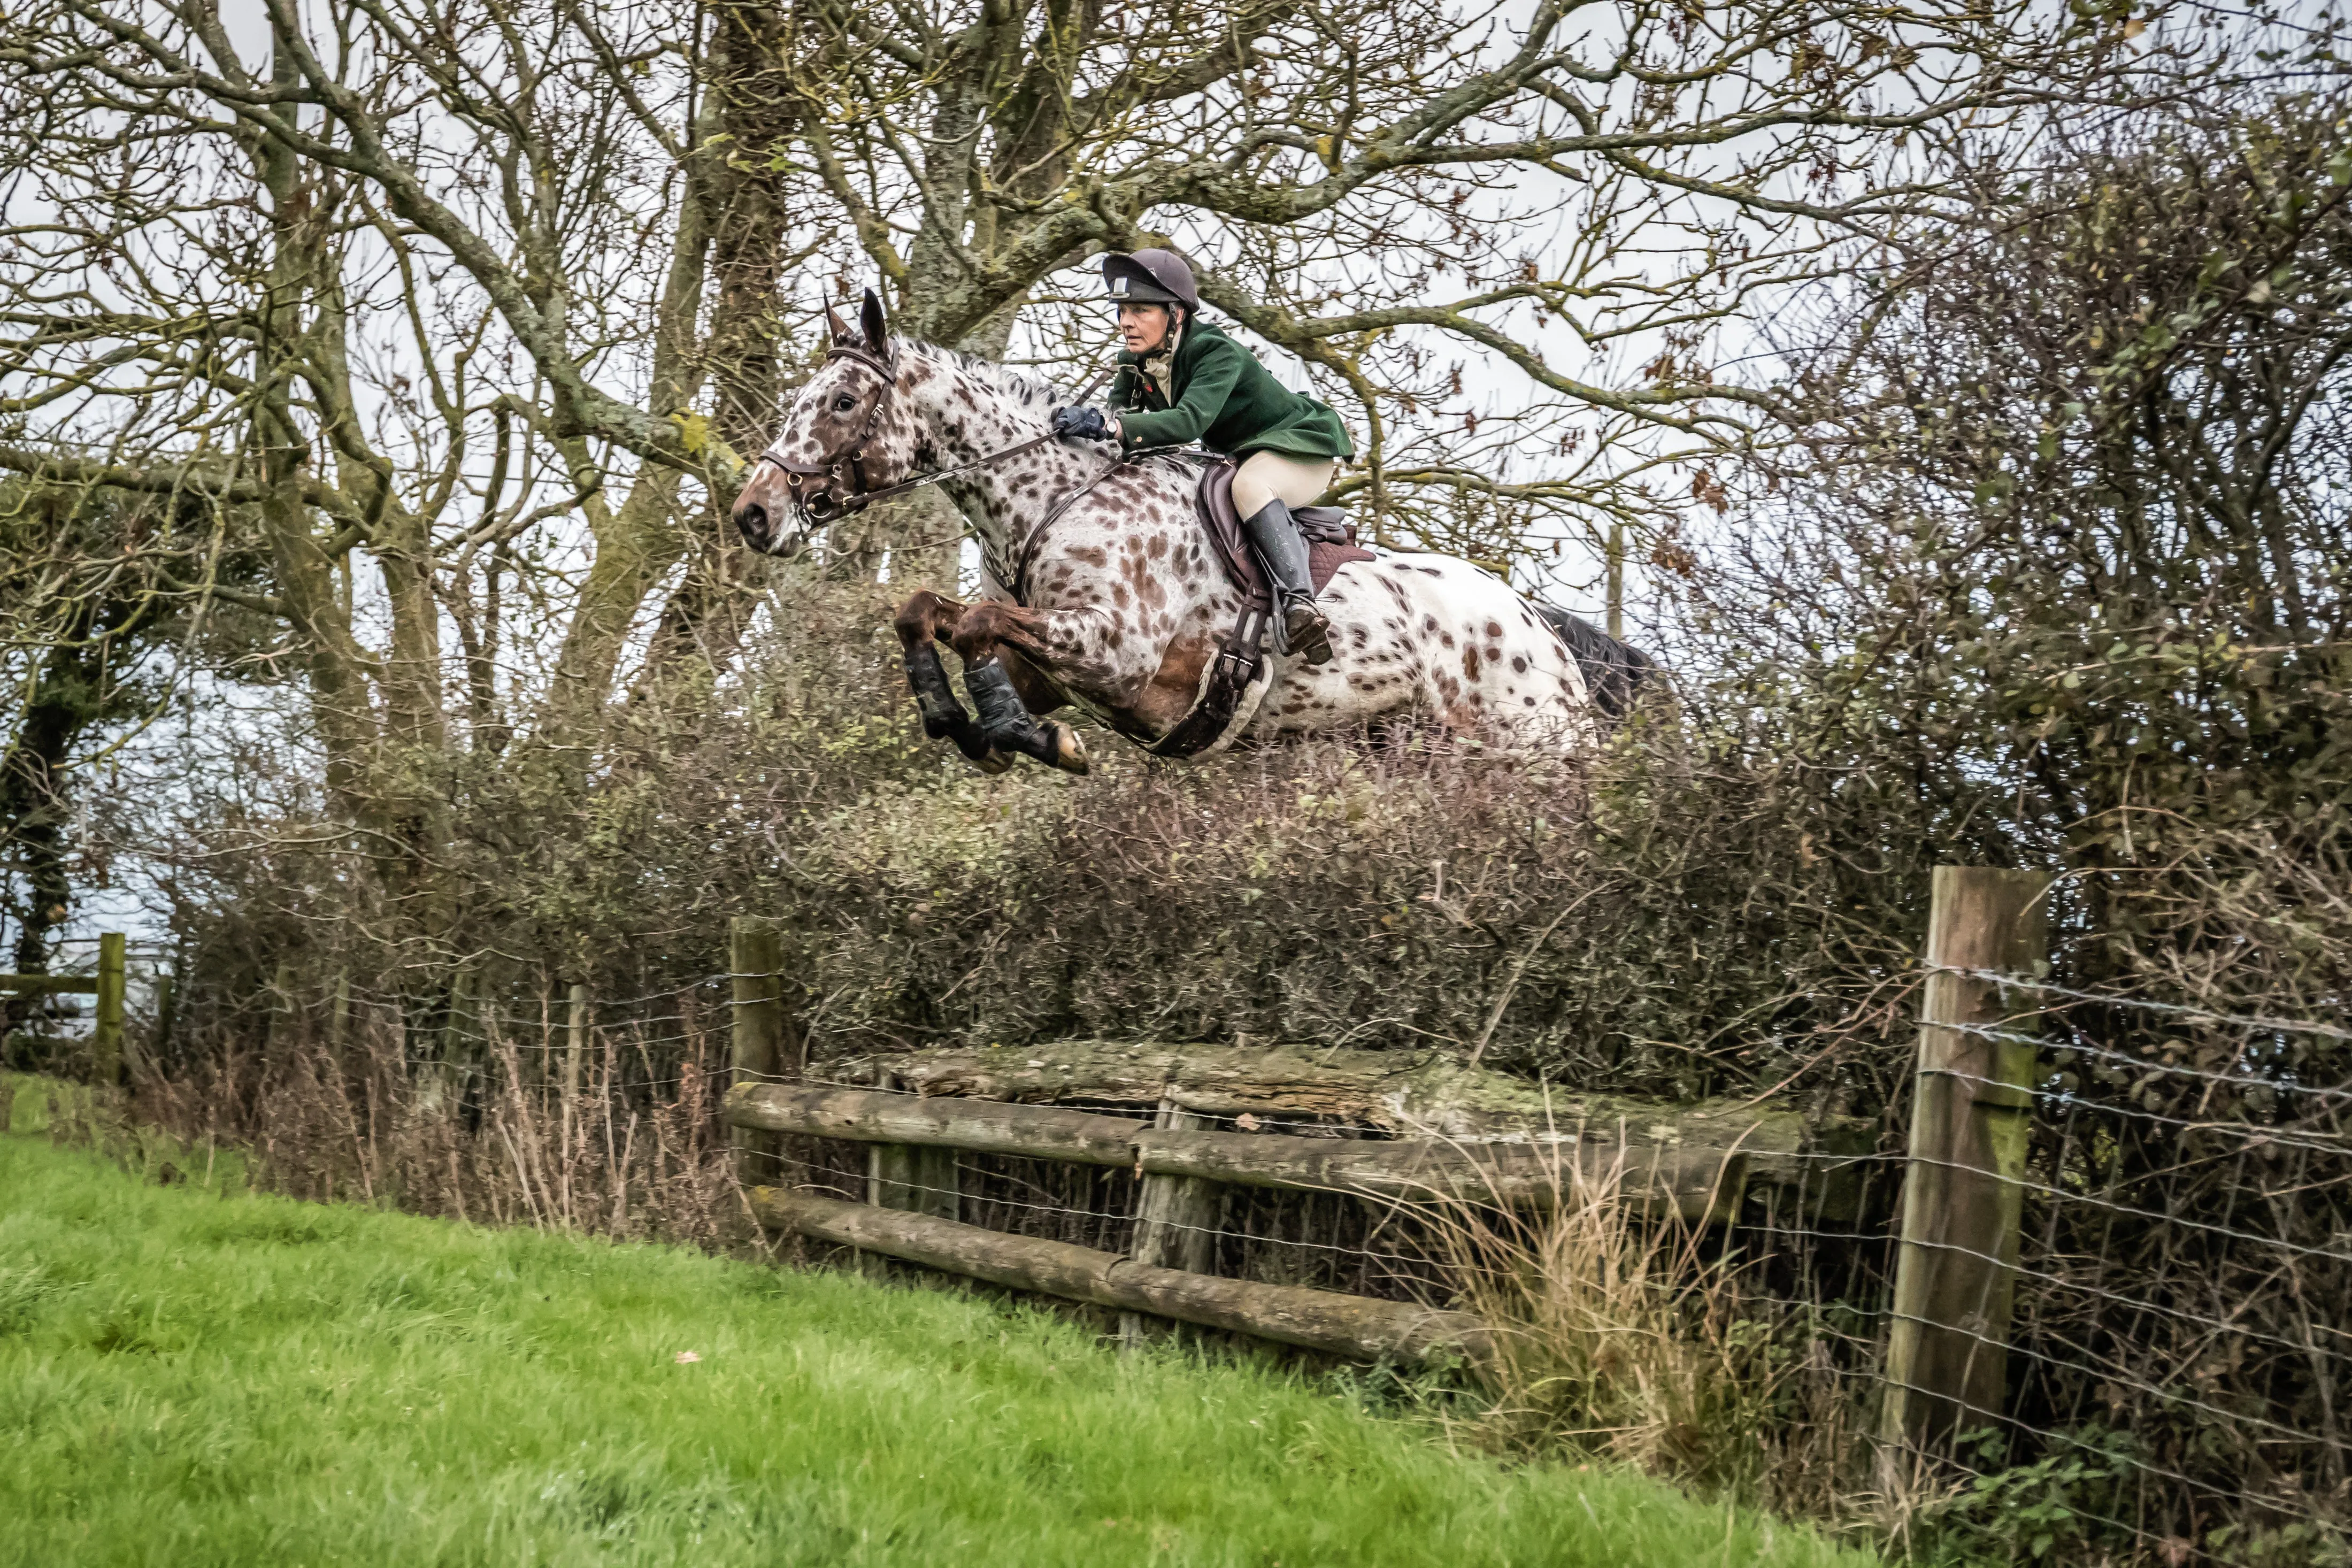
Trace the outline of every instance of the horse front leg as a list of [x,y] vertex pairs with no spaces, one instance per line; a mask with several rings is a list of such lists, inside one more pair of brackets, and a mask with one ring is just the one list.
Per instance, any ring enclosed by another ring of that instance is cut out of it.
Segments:
[[1044,640],[1031,623],[1042,618],[1038,613],[989,600],[965,609],[949,636],[963,663],[965,685],[978,711],[978,724],[991,743],[1001,750],[1028,755],[1047,765],[1076,773],[1087,773],[1089,765],[1083,742],[1074,729],[1059,722],[1037,720],[1024,702],[1007,661],[1025,650],[1033,665],[1041,653]]
[[952,740],[964,755],[985,773],[999,773],[1013,765],[1013,756],[992,745],[982,725],[976,723],[956,697],[938,648],[965,607],[926,589],[915,595],[898,610],[893,625],[901,643],[908,677],[928,738]]

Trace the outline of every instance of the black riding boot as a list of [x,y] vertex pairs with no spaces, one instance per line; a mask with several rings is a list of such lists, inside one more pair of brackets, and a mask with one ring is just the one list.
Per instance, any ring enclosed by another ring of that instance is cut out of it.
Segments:
[[1262,570],[1266,573],[1275,591],[1276,613],[1274,618],[1276,652],[1302,658],[1310,667],[1328,663],[1333,657],[1326,618],[1315,602],[1309,569],[1307,546],[1286,505],[1277,498],[1244,521],[1244,529]]

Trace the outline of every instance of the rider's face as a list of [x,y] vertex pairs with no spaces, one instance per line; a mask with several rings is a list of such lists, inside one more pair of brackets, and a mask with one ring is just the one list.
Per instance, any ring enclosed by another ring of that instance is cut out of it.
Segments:
[[1169,333],[1171,313],[1167,307],[1155,304],[1123,304],[1118,307],[1118,328],[1127,352],[1141,354],[1151,353],[1163,344]]

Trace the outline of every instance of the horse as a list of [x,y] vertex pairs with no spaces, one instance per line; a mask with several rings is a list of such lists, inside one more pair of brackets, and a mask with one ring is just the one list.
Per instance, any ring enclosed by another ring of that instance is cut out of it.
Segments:
[[[1226,574],[1195,510],[1199,465],[1162,456],[1122,458],[1115,443],[1052,437],[1049,414],[1068,400],[1039,378],[960,351],[892,337],[882,303],[868,290],[855,329],[826,307],[832,344],[740,489],[730,517],[751,548],[782,557],[798,553],[824,526],[872,501],[934,482],[965,515],[979,543],[985,589],[975,603],[919,590],[898,610],[894,624],[927,735],[952,740],[971,762],[994,773],[1022,755],[1072,773],[1087,771],[1087,751],[1075,728],[1043,717],[1070,705],[1147,749],[1190,756],[1287,735],[1420,720],[1513,749],[1570,756],[1597,739],[1593,695],[1575,655],[1539,608],[1489,572],[1446,555],[1402,551],[1341,565],[1320,593],[1337,657],[1323,666],[1257,652],[1242,593]],[[1213,737],[1186,722],[1203,703],[1220,660],[1247,651],[1250,688]],[[938,652],[942,642],[959,654],[976,717],[958,701]]]

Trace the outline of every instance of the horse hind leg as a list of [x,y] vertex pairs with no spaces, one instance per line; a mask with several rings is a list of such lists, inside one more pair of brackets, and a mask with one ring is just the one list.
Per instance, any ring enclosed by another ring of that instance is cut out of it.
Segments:
[[977,710],[979,726],[992,744],[1003,751],[1025,754],[1046,765],[1075,773],[1087,773],[1090,767],[1082,741],[1073,728],[1055,721],[1036,720],[1024,703],[997,644],[1004,607],[990,604],[974,606],[962,616],[950,639],[964,662],[964,683]]
[[1012,766],[1013,757],[992,744],[987,733],[957,700],[938,648],[945,626],[961,609],[928,589],[914,595],[898,612],[893,624],[901,643],[908,677],[928,738],[951,740],[970,761],[988,773],[998,773]]

